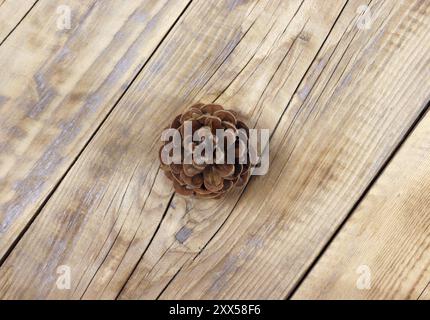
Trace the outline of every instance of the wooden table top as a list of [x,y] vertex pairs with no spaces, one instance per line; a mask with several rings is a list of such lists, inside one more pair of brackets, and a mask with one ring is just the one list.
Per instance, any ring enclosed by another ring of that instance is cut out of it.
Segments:
[[[430,0],[351,0],[260,0],[192,0],[135,0],[123,2],[115,0],[19,0],[0,0],[0,299],[430,299],[430,112]],[[264,176],[253,176],[247,185],[218,200],[203,200],[177,195],[159,167],[158,153],[161,133],[174,116],[196,101],[218,103],[236,111],[254,128],[270,129],[270,171]]]

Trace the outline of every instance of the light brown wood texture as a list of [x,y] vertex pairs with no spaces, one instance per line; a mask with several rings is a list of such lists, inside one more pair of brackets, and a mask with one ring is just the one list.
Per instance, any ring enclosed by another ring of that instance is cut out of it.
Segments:
[[[306,279],[293,298],[300,299],[417,299],[430,281],[430,273],[430,191],[430,114],[429,112],[402,147],[356,210]],[[368,278],[368,286],[363,285]]]
[[[283,31],[283,26],[273,27],[263,20],[256,27],[269,27],[270,32],[264,37],[255,54],[246,59],[242,50],[247,52],[248,42],[256,39],[244,39],[243,47],[239,46],[221,69],[220,73],[224,74],[222,69],[238,65],[239,72],[227,89],[223,90],[221,95],[213,95],[209,92],[209,99],[240,111],[246,110],[247,119],[251,127],[268,128],[273,132],[301,80],[333,26],[338,15],[345,2],[339,2],[336,11],[323,5],[312,6],[316,2],[306,1],[299,5],[298,10],[292,18],[276,19],[281,23],[288,23],[288,27]],[[242,193],[238,190],[223,201],[196,201],[177,196],[173,198],[157,233],[145,252],[139,264],[120,297],[122,299],[153,299],[158,297],[173,278],[185,264],[195,258],[224,222]],[[211,85],[222,85],[221,79],[215,75]],[[291,12],[291,8],[285,7],[285,15]],[[281,38],[276,34],[277,30],[282,30]],[[356,12],[349,11],[351,19]],[[269,54],[264,54],[270,44]],[[245,68],[239,68],[245,62]],[[273,44],[271,39],[278,41]],[[319,76],[314,73],[313,78]]]
[[40,1],[0,48],[0,136],[0,261],[34,216],[81,150],[157,46],[186,5],[188,1],[134,1],[126,6],[118,6],[116,1],[69,1],[63,1],[61,5],[70,7],[72,14],[71,29],[61,30],[57,28],[57,3],[52,1]]
[[0,0],[0,44],[4,42],[8,36],[14,29],[30,10],[37,0],[18,0],[20,1],[12,0]]
[[[199,1],[192,4],[156,54],[80,157],[49,202],[2,267],[5,273],[0,275],[3,297],[104,298],[115,298],[130,275],[161,220],[171,194],[170,186],[162,175],[158,175],[158,150],[160,133],[166,122],[176,114],[183,105],[201,97],[204,101],[211,95],[222,93],[236,77],[237,72],[250,65],[241,76],[241,84],[255,73],[249,84],[253,91],[237,110],[248,118],[255,111],[254,120],[258,118],[260,96],[266,99],[279,99],[276,105],[268,104],[267,116],[278,109],[270,127],[274,126],[333,23],[344,2],[339,0],[334,9],[313,8],[312,3],[273,1],[244,3],[232,9],[230,1],[216,3],[208,10],[206,2]],[[53,275],[58,265],[69,265],[76,281],[71,291],[61,291],[56,289]],[[289,73],[292,79],[276,98],[276,93],[284,86]],[[298,59],[306,59],[307,64],[296,64],[301,68],[293,69]],[[41,263],[47,272],[39,273],[35,271]],[[306,28],[307,24],[315,36],[312,41]],[[242,57],[253,58],[257,58],[248,64]],[[271,88],[265,97],[266,87],[270,84]],[[222,77],[216,83],[210,79]],[[314,24],[308,22],[311,15]],[[257,80],[262,84],[256,87]],[[237,100],[230,105],[235,107]]]
[[426,288],[422,293],[419,298],[421,300],[430,300],[430,282],[429,284]]
[[[407,134],[428,107],[430,83],[429,61],[430,51],[430,3],[425,1],[333,0],[329,5],[319,0],[205,1],[131,1],[120,7],[113,1],[71,2],[75,28],[62,32],[55,30],[55,4],[41,0],[0,47],[0,64],[7,72],[0,75],[0,144],[0,293],[0,299],[201,299],[286,299],[294,292],[318,295],[326,291],[305,278],[316,260],[315,273],[334,244],[343,249],[351,244],[339,242],[339,236],[354,226],[372,224],[376,228],[359,234],[382,237],[386,255],[375,257],[383,271],[370,298],[398,297],[408,291],[408,298],[426,298],[425,286],[429,283],[425,207],[418,204],[427,197],[413,192],[426,190],[425,181],[428,169],[408,175],[391,185],[387,172],[401,159],[417,164],[429,149],[416,138],[425,136],[427,116],[409,138]],[[159,168],[158,157],[161,130],[186,106],[196,101],[215,101],[235,110],[253,127],[271,129],[270,170],[266,176],[253,177],[244,190],[236,190],[222,200],[196,200],[176,195]],[[412,199],[409,209],[417,208],[410,220],[400,205],[388,213],[394,220],[386,221],[382,210],[374,221],[362,211],[372,193],[384,198]],[[63,265],[71,268],[71,289],[63,290],[56,285]],[[413,249],[405,253],[399,243],[391,244],[390,226],[403,231],[402,240]],[[342,266],[326,271],[329,260],[321,266],[325,277],[343,272]],[[334,298],[341,298],[343,281],[332,284]],[[403,198],[384,193],[404,184]],[[362,12],[363,5],[370,5],[371,19]],[[21,41],[27,44],[18,53],[12,49]],[[370,258],[376,252],[366,248],[361,252]],[[403,276],[400,287],[396,285],[395,275]],[[389,265],[391,261],[400,261],[399,267]]]
[[[199,254],[176,273],[160,298],[221,298],[267,298],[282,299],[288,296],[322,248],[345,217],[414,121],[426,105],[430,85],[427,66],[430,48],[428,44],[429,30],[425,20],[428,15],[428,5],[423,2],[410,2],[372,1],[371,8],[376,18],[370,30],[356,30],[354,19],[349,21],[353,27],[346,30],[340,41],[328,41],[327,46],[337,45],[331,57],[323,50],[312,70],[317,70],[320,65],[317,61],[325,61],[320,77],[310,89],[306,80],[288,108],[271,141],[271,168],[269,174],[252,180],[236,205],[230,207],[227,203],[218,204],[218,210],[210,209],[211,217],[228,216],[220,229]],[[189,237],[182,250],[196,250],[195,238]],[[169,267],[169,260],[160,262],[160,269]],[[135,290],[143,296],[146,290]],[[303,92],[309,92],[303,100]],[[137,281],[141,276],[130,280]]]

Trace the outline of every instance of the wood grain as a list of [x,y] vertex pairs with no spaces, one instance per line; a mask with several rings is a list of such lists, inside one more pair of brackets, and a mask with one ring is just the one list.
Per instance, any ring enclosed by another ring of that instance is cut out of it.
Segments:
[[[284,7],[283,11],[277,10],[282,14],[273,27],[263,19],[274,19],[269,17],[262,17],[262,21],[255,22],[256,28],[270,28],[258,46],[255,54],[250,57],[246,56],[250,41],[258,43],[254,34],[243,40],[243,46],[239,46],[220,69],[221,76],[233,65],[238,72],[229,86],[218,95],[214,95],[208,92],[209,99],[238,110],[244,115],[251,127],[268,128],[273,131],[300,82],[327,36],[345,2],[339,2],[336,10],[326,8],[323,4],[314,6],[315,2],[306,1],[297,6],[297,11],[293,17],[288,17],[293,8]],[[195,258],[224,222],[229,213],[234,206],[241,193],[239,190],[223,201],[196,201],[175,195],[160,226],[158,231],[143,256],[120,298],[125,299],[153,299],[158,297],[173,278],[185,264]],[[211,78],[210,86],[221,86],[223,79],[217,74]],[[247,62],[244,68],[239,68],[243,61]],[[314,79],[318,77],[318,72],[310,76]],[[282,24],[288,22],[287,30]]]
[[430,300],[430,283],[429,283],[425,290],[422,293],[419,298],[421,300]]
[[430,195],[429,191],[430,187],[430,113],[428,113],[402,147],[337,236],[294,296],[295,299],[417,299],[429,282],[430,276]]
[[[195,0],[188,7],[185,1],[134,1],[124,6],[104,1],[79,2],[70,0],[76,25],[66,32],[55,31],[55,6],[46,2],[38,3],[0,49],[0,66],[9,73],[0,77],[0,127],[0,254],[0,299],[61,299],[246,298],[281,299],[289,296],[404,138],[429,101],[430,2],[370,0],[371,19],[369,28],[363,25],[362,0],[334,0],[328,5],[316,0],[269,1],[237,0],[211,1]],[[176,196],[158,168],[158,152],[161,129],[189,104],[198,100],[218,102],[237,111],[254,127],[271,129],[271,169],[267,176],[252,178],[245,191],[237,190],[222,201],[200,201]],[[400,225],[408,232],[416,229],[422,232],[410,245],[426,257],[414,267],[400,257],[399,251],[387,250],[387,260],[398,257],[402,267],[392,273],[406,276],[399,292],[409,292],[414,297],[427,298],[428,271],[424,266],[427,256],[428,240],[418,223],[426,217],[414,211],[412,224]],[[64,290],[56,285],[64,266],[71,270],[71,288]],[[427,197],[413,195],[415,203]],[[17,43],[25,43],[23,50],[16,50]],[[384,283],[395,283],[388,274]]]
[[[195,99],[209,100],[218,95],[242,97],[242,101],[233,101],[228,105],[241,112],[244,117],[256,121],[260,116],[274,127],[301,79],[329,31],[345,1],[337,1],[335,7],[324,9],[322,5],[315,7],[312,1],[213,2],[209,9],[205,0],[192,3],[180,21],[134,83],[74,165],[71,170],[0,270],[0,297],[8,298],[115,298],[127,280],[156,230],[172,195],[172,190],[163,175],[158,175],[158,150],[161,129],[182,108]],[[58,290],[55,285],[56,269],[60,264],[72,267],[72,290]],[[175,220],[181,217],[170,212],[166,215]]]
[[0,43],[1,45],[14,29],[31,9],[37,0],[22,0],[18,1],[10,0],[0,0]]
[[40,207],[103,120],[123,93],[185,7],[188,1],[131,1],[128,5],[118,6],[116,1],[84,1],[68,0],[61,3],[70,7],[72,15],[71,29],[59,30],[57,26],[57,2],[42,1],[36,5],[16,30],[0,48],[0,147],[0,262],[11,246],[35,215]]
[[[171,275],[170,282],[159,298],[224,299],[286,298],[336,229],[346,216],[421,112],[429,99],[430,80],[428,70],[428,58],[430,51],[428,16],[430,3],[419,1],[398,2],[386,1],[372,1],[371,6],[375,19],[370,30],[356,28],[356,22],[348,13],[355,12],[357,3],[349,3],[340,18],[344,17],[354,27],[340,30],[341,39],[329,39],[310,72],[324,68],[314,85],[306,79],[284,115],[271,141],[271,169],[267,176],[252,179],[245,192],[235,206],[227,201],[215,205],[206,212],[200,208],[182,210],[193,217],[205,214],[214,220],[221,216],[227,219],[199,254],[186,261],[180,269]],[[181,246],[173,245],[174,249],[163,256],[185,253],[191,256],[205,245],[200,242],[206,221],[191,228],[198,231],[196,237],[191,236]],[[126,297],[146,297],[145,281],[140,273],[131,280]],[[151,279],[156,279],[175,267],[170,258],[161,259]],[[327,55],[331,46],[335,47],[333,54]],[[138,281],[145,283],[137,286],[133,283]]]

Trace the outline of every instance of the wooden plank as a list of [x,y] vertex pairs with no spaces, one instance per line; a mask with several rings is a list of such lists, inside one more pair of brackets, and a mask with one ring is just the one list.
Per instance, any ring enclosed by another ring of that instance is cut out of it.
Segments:
[[[159,298],[249,299],[286,298],[391,154],[422,110],[429,98],[428,58],[430,51],[428,16],[429,3],[418,1],[397,2],[389,1],[372,1],[371,7],[374,19],[371,29],[358,29],[353,15],[360,4],[350,2],[340,18],[342,28],[332,32],[334,39],[329,39],[310,72],[315,73],[324,68],[314,86],[306,79],[287,110],[271,141],[271,169],[267,176],[252,179],[238,203],[234,204],[228,201],[197,205],[193,209],[182,205],[174,215],[186,212],[190,217],[188,228],[189,238],[181,244],[175,243],[148,272],[143,265],[139,267],[124,291],[124,297],[147,297],[147,291],[168,273],[171,281]],[[212,227],[218,219],[226,219],[217,233]],[[333,55],[326,55],[334,47]],[[206,238],[207,234],[214,235],[212,239]],[[352,24],[351,28],[341,29]],[[176,268],[179,259],[181,266]]]
[[428,191],[430,187],[430,113],[428,113],[404,144],[341,230],[304,282],[292,298],[299,299],[417,299],[429,282],[430,276],[430,195]]
[[22,0],[18,1],[10,0],[0,0],[0,44],[4,42],[9,35],[31,9],[37,0]]
[[0,137],[0,262],[20,234],[26,227],[55,186],[72,163],[98,126],[104,119],[185,7],[188,1],[133,1],[125,5],[118,5],[117,1],[85,1],[70,0],[60,2],[71,9],[71,29],[57,29],[58,3],[50,1],[42,1],[36,5],[19,27],[0,48]]
[[[345,1],[337,1],[329,8],[310,1],[212,2],[209,8],[206,1],[196,1],[191,4],[183,18],[168,37],[83,153],[0,270],[0,297],[8,298],[116,298],[154,234],[172,195],[170,184],[166,182],[163,175],[158,175],[158,153],[161,129],[181,109],[194,100],[210,100],[221,94],[227,106],[234,107],[252,122],[262,121],[273,128],[328,33]],[[59,290],[55,285],[58,265],[70,266],[72,274],[71,290]],[[166,216],[170,221],[181,219],[181,215],[170,212]],[[227,102],[228,97],[235,97],[231,102]]]
[[[257,52],[255,59],[245,59],[240,53],[232,55],[230,64],[238,65],[245,60],[250,67],[239,71],[230,87],[219,95],[209,95],[210,99],[241,111],[251,108],[246,114],[250,125],[274,130],[287,104],[332,27],[344,3],[339,3],[337,12],[323,5],[313,6],[313,2],[305,1],[295,15],[284,35],[286,39],[295,37],[298,41],[293,42],[291,49],[282,49],[288,53],[279,59],[277,53],[283,45],[279,43],[263,42],[262,46],[263,54],[267,45],[274,46],[268,56]],[[195,201],[178,196],[174,197],[157,233],[147,249],[120,298],[151,299],[158,297],[178,271],[188,262],[194,259],[223,223],[240,196],[240,189],[223,201]],[[262,54],[269,65],[256,71],[254,66],[260,63]],[[317,79],[320,72],[311,72],[308,78],[309,83]],[[343,23],[351,23],[347,20],[339,22],[342,33],[347,26]],[[356,15],[354,6],[353,10],[347,10],[350,19]],[[342,36],[339,32],[335,32],[334,43]],[[260,84],[262,89],[254,93],[256,83]],[[332,46],[325,51],[328,57],[333,51]],[[214,76],[214,85],[223,80]],[[321,69],[326,61],[318,60]],[[271,31],[268,35],[279,36]],[[290,21],[285,18],[278,21]],[[302,30],[297,36],[296,30]],[[274,70],[272,66],[281,66]],[[269,25],[265,21],[262,26]]]
[[430,282],[429,284],[426,288],[422,293],[419,298],[421,300],[430,300]]

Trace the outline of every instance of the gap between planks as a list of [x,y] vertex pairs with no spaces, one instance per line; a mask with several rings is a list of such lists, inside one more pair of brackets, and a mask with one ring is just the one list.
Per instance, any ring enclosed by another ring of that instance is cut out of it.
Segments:
[[[308,76],[308,72],[310,71],[319,55],[326,42],[348,3],[348,0],[343,6],[324,39],[307,69],[298,83],[288,102],[282,112],[273,130],[270,135],[270,141],[278,128],[278,127],[281,122],[284,115],[291,103],[298,90],[302,85],[304,80]],[[192,258],[192,262],[200,255],[214,238],[225,224],[236,207],[249,184],[249,181],[243,189],[230,212],[207,242],[204,245],[196,256]],[[179,269],[168,282],[158,295],[157,300],[161,297],[165,291],[183,268],[183,266],[179,268]],[[238,77],[241,71],[237,75],[215,99],[213,102],[216,102],[226,91],[234,80]],[[299,11],[304,1],[302,1],[300,5],[294,14],[294,15],[287,26],[287,28],[296,15]],[[127,283],[133,274],[132,272],[117,297],[118,299]],[[289,50],[288,50],[276,70],[278,70],[286,57],[288,56]],[[241,70],[242,72],[252,59],[252,57]],[[265,91],[270,84],[270,80],[269,82],[261,96],[263,96]],[[290,48],[292,48],[297,38],[295,38]],[[272,80],[276,73],[276,71],[272,74]],[[322,73],[320,73],[315,82],[317,81]],[[309,93],[313,90],[314,84],[309,92]],[[144,255],[144,253],[139,261],[141,261]],[[333,54],[337,47],[337,45],[332,53]],[[170,208],[167,205],[166,211]],[[137,266],[137,264],[133,270],[133,273]],[[328,61],[331,57],[331,54],[328,59]],[[163,217],[164,220],[165,215]]]
[[179,272],[179,271],[178,270],[178,272]]
[[362,194],[353,206],[349,212],[330,238],[307,269],[303,275],[285,299],[290,301],[296,293],[312,271],[319,262],[324,255],[327,250],[340,233],[354,213],[369,193],[373,187],[384,173],[391,162],[396,156],[404,145],[408,139],[423,120],[429,114],[430,106],[430,101],[429,101],[418,116],[405,135],[389,156],[375,176],[370,182]]
[[[43,200],[41,205],[37,208],[35,212],[15,239],[6,251],[4,255],[0,257],[0,268],[10,255],[19,242],[43,209],[49,200],[56,191],[73,166],[103,125],[134,82],[159,48],[169,34],[189,7],[193,0],[188,0],[188,2],[177,17],[149,56],[145,61],[139,70],[128,84],[122,93],[97,126],[83,146],[78,152],[77,154],[48,194]],[[0,45],[4,43],[9,36],[13,33],[19,25],[40,0],[37,0],[26,13],[24,16],[1,43]]]
[[55,185],[43,202],[37,209],[35,213],[32,217],[7,251],[5,255],[0,259],[0,268],[28,229],[40,213],[52,195],[53,195],[76,162],[83,152],[114,110],[120,101],[124,96],[127,92],[135,80],[136,80],[151,58],[158,49],[167,36],[171,31],[190,4],[192,0],[190,0],[181,13],[174,22],[146,61],[125,89],[124,91],[105,116],[97,126],[76,156],[60,178]]
[[[164,219],[176,194],[174,191],[166,207],[163,215],[154,233],[145,250],[131,272],[115,299],[118,299],[122,293],[129,280],[135,271],[148,249],[151,245]],[[256,53],[256,51],[237,74],[229,83],[212,101],[212,103],[217,103],[217,101],[225,92],[252,60]],[[302,82],[328,37],[338,18],[348,2],[346,2],[327,35],[314,58],[294,91],[294,95]],[[227,217],[199,252],[202,252],[216,235],[228,219]],[[162,290],[156,299],[158,300],[159,298],[182,269],[182,266]],[[232,53],[253,26],[258,18],[256,18],[245,32],[238,43],[234,47],[230,54]],[[283,115],[292,99],[292,96],[282,113],[274,129],[270,135],[270,139],[271,139],[279,124]],[[300,4],[286,28],[287,29],[293,19],[300,10],[305,0],[303,0]],[[206,82],[208,83],[228,58],[229,54]],[[239,198],[240,198],[248,185],[249,181],[248,181],[241,191]],[[277,71],[288,54],[289,51],[287,52],[279,65]],[[295,38],[290,48],[294,46]],[[270,84],[270,80],[266,87],[265,91]],[[273,74],[272,78],[276,75],[276,70]],[[199,253],[193,260],[198,257]],[[236,203],[237,204],[239,200]]]
[[[286,44],[288,44],[288,48],[290,47],[291,43],[289,36],[296,35],[296,33],[300,31],[300,29],[296,29],[298,22],[294,23],[296,24],[295,28],[291,30],[290,31],[289,29],[287,34],[285,34],[284,38],[281,43],[281,44],[285,45],[282,47],[285,47]],[[301,67],[300,71],[300,73],[295,77],[299,79],[296,79],[293,81],[299,81],[302,76],[302,71],[306,71],[308,64],[302,66]],[[317,50],[319,47],[320,46],[313,48],[312,46],[312,51],[308,52],[306,52],[307,55],[306,59],[310,58],[310,62],[314,57],[314,55],[313,50]],[[298,41],[305,47],[307,47],[309,39],[301,39],[301,41]],[[282,68],[282,70],[279,69],[279,66],[274,66],[274,70],[284,71],[286,66],[290,69],[290,65],[287,63],[285,67],[284,65]],[[274,52],[281,58],[285,58],[285,54],[282,49],[281,52]],[[294,82],[294,87],[293,89],[293,85],[287,87],[288,90],[286,91],[290,92],[290,88],[293,92],[294,91],[296,82]],[[321,34],[321,39],[319,38],[320,36],[319,34],[318,38],[318,44],[320,40],[323,40],[326,33],[325,30],[322,36]],[[340,11],[341,6],[344,2],[345,1],[339,1],[338,6],[339,4],[339,8],[338,8]],[[330,23],[329,25],[327,22],[327,26],[324,26],[324,28],[330,28],[332,24]],[[283,110],[285,106],[285,101],[282,105],[282,109],[280,110]],[[242,46],[242,50],[247,49],[247,48],[246,44],[244,48],[244,46]],[[336,11],[336,13],[333,13],[333,18],[337,15],[335,14],[339,11]],[[282,25],[287,22],[288,21],[282,21]],[[315,43],[314,42],[313,38],[311,41],[311,44]],[[223,83],[218,83],[218,87],[221,84]],[[236,41],[236,39],[232,39],[235,40],[233,43],[237,42]],[[231,48],[227,46],[228,49],[231,50]],[[58,195],[58,190],[55,195]],[[276,43],[278,40],[280,39],[276,39]],[[259,100],[260,100],[257,96],[256,98]],[[48,203],[48,204],[52,202],[52,200]],[[280,108],[281,108],[281,106],[277,106]],[[49,215],[49,212],[46,213]],[[317,33],[320,34],[320,32]],[[278,43],[275,44],[278,45]],[[284,49],[286,49],[285,48],[281,48]],[[301,69],[305,69],[303,70],[301,70]],[[250,106],[249,106],[250,108],[252,107]],[[272,74],[267,74],[270,75]],[[282,52],[282,56],[281,54]],[[312,52],[312,56],[311,54]]]
[[[428,136],[430,129],[430,103],[427,103],[424,113],[394,156],[355,210],[353,214],[337,235],[318,262],[295,293],[292,299],[391,299],[416,299],[422,297],[429,280],[428,264],[429,232],[430,224],[428,206],[430,199],[427,192],[430,180],[428,167],[430,146]],[[367,288],[359,288],[358,282],[367,272],[370,277]],[[359,271],[358,267],[364,267],[363,272]]]
[[[11,29],[11,30],[4,35],[2,39],[0,39],[0,45],[1,47],[10,36],[18,27],[21,23],[33,9],[39,1],[40,0],[35,0],[33,4],[29,6],[29,8],[25,11],[23,15]],[[3,1],[0,5],[0,15],[1,13],[2,7],[5,3],[8,0],[3,0]],[[7,17],[8,20],[15,18],[13,17]],[[23,7],[25,6],[21,3],[18,5]],[[13,1],[16,3],[19,1]],[[19,13],[20,12],[16,13],[19,14]],[[9,0],[12,1],[14,0]],[[1,14],[0,16],[1,18]]]
[[[296,41],[302,34],[302,32],[306,25],[306,21],[304,25],[296,37],[292,40],[292,44],[284,55],[280,62],[273,73],[267,84],[265,88],[258,99],[256,104],[258,105],[263,95],[264,97],[265,92],[270,85],[272,80],[283,63],[285,59],[289,54],[291,48],[293,48]],[[317,52],[314,56],[307,68],[301,79],[296,87],[293,92],[295,93],[300,84],[305,77],[307,72],[311,67],[317,56],[324,44],[329,35],[337,20],[340,15],[340,12],[335,19],[329,31],[324,38],[323,43],[319,45]],[[192,259],[193,262],[206,247],[216,235],[218,232],[227,221],[228,219],[228,215],[221,224],[207,242],[203,246],[199,253]],[[181,267],[173,276],[168,282],[158,295],[159,298],[183,267]],[[280,112],[281,117],[276,121],[275,128],[272,132],[272,136],[275,131],[281,120],[282,116],[286,111],[288,107],[288,102],[287,106],[283,108]],[[296,15],[303,3],[302,1],[300,5],[294,14],[292,18],[285,29],[287,29],[289,25]],[[228,89],[231,83],[216,97],[215,101]],[[245,65],[241,70],[243,70],[247,66],[250,61],[248,61]],[[291,101],[294,94],[288,99]],[[346,4],[346,2],[341,10],[342,12]],[[241,195],[243,194],[244,190],[242,190],[240,194]],[[237,206],[238,201],[239,200],[235,201]],[[233,80],[237,78],[238,74]],[[259,117],[256,121],[258,122]]]
[[[425,106],[426,105],[420,104],[423,102],[420,102],[418,106],[418,104],[414,106],[417,110],[421,110],[422,111]],[[395,145],[394,143],[393,148],[394,150],[398,143],[402,141],[403,133],[402,134],[399,138],[399,141],[395,141]],[[420,113],[417,114],[417,115],[413,117],[411,122],[410,125],[412,125],[416,119],[417,116],[418,118]],[[406,133],[410,127],[411,126],[406,126],[404,130],[405,130]],[[193,273],[194,270],[190,269],[186,271]],[[388,17],[391,16],[391,11],[388,11]],[[384,159],[390,155],[388,153],[385,157],[384,155]],[[377,173],[378,171],[374,172]],[[325,90],[326,89],[322,90],[325,91]],[[343,71],[342,74],[343,76]],[[378,168],[379,170],[379,165]],[[372,38],[371,36],[370,38]],[[345,68],[344,70],[346,70]],[[381,164],[383,164],[382,162]]]

